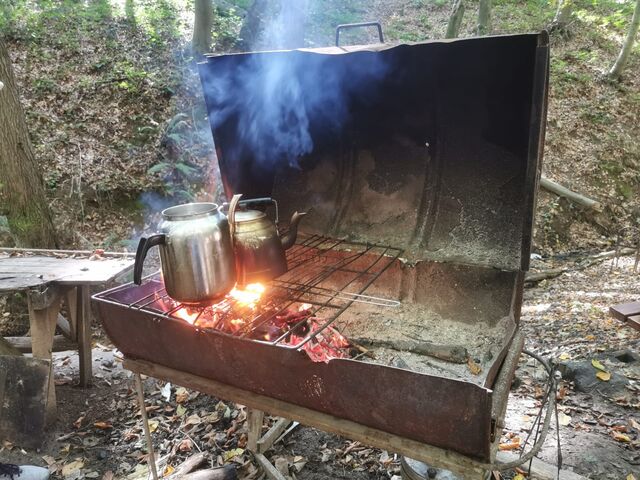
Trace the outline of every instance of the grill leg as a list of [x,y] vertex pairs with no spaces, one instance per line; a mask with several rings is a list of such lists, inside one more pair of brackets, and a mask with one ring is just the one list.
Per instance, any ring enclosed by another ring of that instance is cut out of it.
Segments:
[[136,389],[141,412],[142,419],[148,450],[148,463],[152,473],[154,480],[158,480],[158,474],[156,469],[155,458],[150,430],[145,405],[143,386],[141,377],[139,373],[135,373]]

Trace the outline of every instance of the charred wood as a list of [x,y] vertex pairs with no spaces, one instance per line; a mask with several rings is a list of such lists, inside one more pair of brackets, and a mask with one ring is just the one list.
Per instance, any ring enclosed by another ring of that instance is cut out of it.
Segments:
[[355,338],[354,342],[361,345],[368,345],[374,347],[381,347],[388,348],[399,351],[403,351],[432,357],[449,362],[462,364],[467,362],[469,355],[467,349],[458,345],[442,345],[425,342],[408,340],[384,340],[361,338]]

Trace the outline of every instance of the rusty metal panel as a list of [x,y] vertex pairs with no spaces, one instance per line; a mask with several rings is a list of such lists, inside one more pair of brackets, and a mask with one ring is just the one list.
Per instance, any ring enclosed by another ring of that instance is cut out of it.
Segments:
[[199,68],[226,194],[242,192],[246,197],[270,195],[279,200],[284,217],[296,210],[310,211],[302,227],[308,232],[363,241],[376,241],[403,249],[409,261],[432,260],[489,266],[514,271],[528,268],[536,179],[540,168],[545,120],[549,46],[545,33],[426,42],[416,44],[339,50],[331,49],[268,52],[210,57]]
[[406,370],[350,360],[336,359],[326,363],[314,363],[302,352],[246,340],[219,333],[199,330],[183,322],[157,318],[112,302],[132,302],[131,290],[117,290],[96,296],[103,324],[110,339],[127,357],[146,360],[336,416],[397,435],[457,452],[482,461],[489,460],[492,391],[467,382],[417,373]]

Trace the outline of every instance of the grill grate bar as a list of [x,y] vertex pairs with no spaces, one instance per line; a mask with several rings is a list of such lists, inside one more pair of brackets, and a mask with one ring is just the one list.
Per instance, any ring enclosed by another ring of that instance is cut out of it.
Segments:
[[[400,302],[368,295],[364,293],[401,254],[401,250],[392,247],[349,242],[311,234],[286,252],[289,271],[269,284],[266,292],[257,305],[242,302],[229,296],[213,306],[201,307],[186,306],[172,300],[167,293],[158,274],[146,278],[148,284],[156,284],[150,293],[125,306],[164,318],[189,322],[205,330],[215,330],[225,334],[242,337],[287,348],[300,349],[315,339],[333,323],[355,302],[391,308],[399,306]],[[277,324],[277,316],[289,314],[302,304],[309,304],[308,315],[301,315],[302,319],[291,325]],[[309,315],[314,317],[314,328],[309,328],[305,334],[296,334],[303,330]],[[274,325],[279,325],[275,340],[269,338]]]

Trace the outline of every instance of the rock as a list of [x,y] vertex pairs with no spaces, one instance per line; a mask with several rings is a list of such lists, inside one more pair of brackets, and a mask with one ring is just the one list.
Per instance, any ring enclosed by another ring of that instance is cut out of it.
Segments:
[[597,369],[593,367],[591,360],[582,360],[580,361],[572,361],[560,363],[558,367],[564,379],[568,381],[573,381],[575,386],[576,391],[587,393],[597,392],[606,397],[614,397],[626,394],[630,391],[626,388],[630,381],[625,377],[609,370],[611,374],[610,381],[601,381],[596,377]]
[[35,466],[16,466],[16,465],[0,463],[0,480],[49,480],[49,472],[47,468]]

